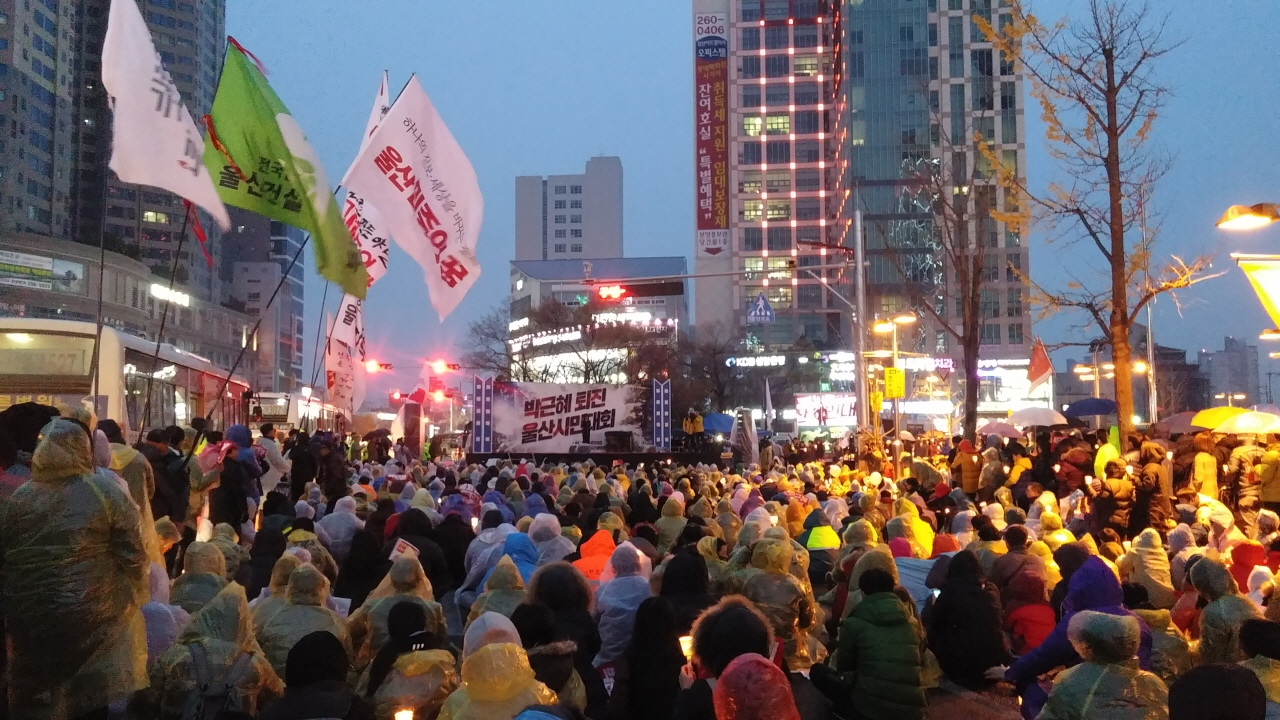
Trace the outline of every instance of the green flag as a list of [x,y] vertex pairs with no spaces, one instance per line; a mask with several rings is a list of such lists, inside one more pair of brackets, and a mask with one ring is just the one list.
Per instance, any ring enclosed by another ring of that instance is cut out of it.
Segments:
[[319,158],[292,116],[269,85],[263,74],[234,40],[230,41],[207,127],[209,135],[203,160],[214,178],[219,195],[225,204],[250,210],[310,233],[318,271],[323,277],[342,287],[346,293],[364,299],[369,279],[357,247],[344,223]]

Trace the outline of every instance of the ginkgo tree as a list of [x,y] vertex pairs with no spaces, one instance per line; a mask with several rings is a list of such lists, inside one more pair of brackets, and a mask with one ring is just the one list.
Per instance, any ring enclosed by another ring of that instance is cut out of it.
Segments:
[[1147,204],[1171,161],[1152,143],[1151,134],[1170,91],[1157,77],[1158,62],[1181,44],[1167,37],[1168,16],[1153,14],[1150,4],[1125,0],[1089,0],[1079,15],[1045,25],[1019,0],[1007,0],[998,28],[975,14],[974,20],[997,49],[1010,61],[1021,63],[1046,125],[1046,139],[1060,179],[1040,193],[1029,188],[1015,173],[999,170],[998,181],[1007,192],[1022,196],[1013,213],[996,219],[1012,223],[1036,221],[1050,242],[1082,245],[1096,250],[1091,276],[1073,278],[1063,286],[1050,288],[1031,282],[1033,300],[1042,314],[1063,311],[1083,312],[1099,328],[1115,367],[1115,395],[1121,434],[1132,432],[1134,411],[1131,329],[1145,306],[1162,293],[1173,293],[1214,276],[1207,273],[1211,258],[1202,256],[1186,261],[1176,256],[1158,257],[1153,247],[1158,233],[1147,223]]

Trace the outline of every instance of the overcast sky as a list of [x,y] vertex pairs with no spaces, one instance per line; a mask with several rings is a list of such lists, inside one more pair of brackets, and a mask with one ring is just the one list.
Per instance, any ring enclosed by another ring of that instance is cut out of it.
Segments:
[[[486,202],[478,253],[485,272],[458,310],[442,325],[430,307],[420,267],[395,247],[387,274],[371,292],[365,308],[370,354],[395,364],[398,371],[371,384],[370,397],[391,387],[411,388],[422,358],[456,355],[468,322],[505,300],[514,242],[514,177],[579,172],[592,155],[620,155],[624,169],[624,237],[630,255],[691,255],[693,230],[691,9],[688,0],[631,1],[609,0],[381,0],[364,3],[334,0],[228,0],[227,31],[264,61],[273,87],[311,138],[331,177],[340,177],[355,155],[382,69],[390,70],[393,93],[415,72],[475,167]],[[1152,200],[1163,229],[1156,251],[1186,256],[1216,254],[1214,268],[1227,274],[1179,295],[1179,303],[1161,299],[1155,317],[1157,342],[1187,349],[1220,348],[1225,334],[1251,339],[1271,324],[1228,252],[1280,252],[1280,227],[1237,236],[1220,233],[1212,224],[1229,204],[1280,201],[1280,83],[1280,51],[1273,35],[1280,24],[1280,3],[1275,0],[1221,0],[1215,3],[1152,1],[1155,7],[1172,10],[1169,34],[1187,41],[1159,65],[1159,75],[1173,90],[1153,139],[1175,162]],[[1091,280],[1089,247],[1050,244],[1037,232],[1031,243],[1032,279],[1050,286],[1063,276],[1062,267]],[[1032,184],[1041,187],[1058,176],[1044,145],[1042,128],[1035,109],[1028,111],[1028,163]],[[324,285],[312,271],[308,273],[306,371],[310,371]],[[1036,323],[1035,332],[1049,344],[1080,336],[1081,318],[1059,316]],[[1077,0],[1044,0],[1036,12],[1050,19],[1070,10]],[[331,289],[326,307],[333,309],[338,299]],[[1060,369],[1070,350],[1054,356]]]

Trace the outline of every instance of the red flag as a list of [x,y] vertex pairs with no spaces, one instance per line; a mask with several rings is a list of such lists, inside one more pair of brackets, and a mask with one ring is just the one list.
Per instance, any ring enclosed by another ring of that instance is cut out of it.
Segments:
[[1037,337],[1028,368],[1028,379],[1030,383],[1029,390],[1033,390],[1051,378],[1054,372],[1053,364],[1042,341]]
[[406,401],[419,404],[425,404],[426,398],[426,390],[419,385],[414,391],[407,396]]
[[214,260],[207,247],[207,235],[201,224],[194,204],[188,200],[183,199],[183,203],[190,223],[192,226],[208,265],[212,269],[214,266]]

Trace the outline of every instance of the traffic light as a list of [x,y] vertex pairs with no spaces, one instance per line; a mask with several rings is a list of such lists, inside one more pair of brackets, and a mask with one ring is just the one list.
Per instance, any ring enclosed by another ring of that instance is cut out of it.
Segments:
[[405,394],[398,390],[393,390],[388,393],[388,400],[389,406],[393,409],[398,409],[406,400]]
[[443,374],[447,372],[459,370],[461,366],[457,363],[450,363],[442,359],[431,361],[430,366],[433,372],[438,375]]
[[446,395],[445,391],[441,390],[437,390],[432,394],[432,398],[434,402],[442,402],[446,399]]
[[629,295],[629,290],[621,285],[600,286],[597,291],[599,299],[607,301],[618,301]]
[[365,361],[364,366],[367,373],[375,373],[381,371],[387,371],[393,368],[392,364],[388,363],[383,363],[373,359]]

